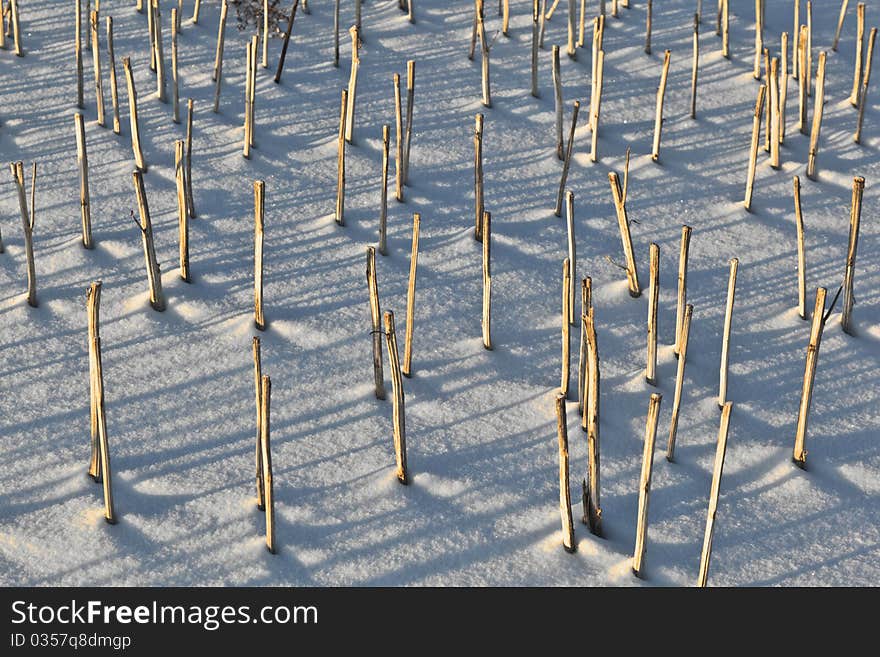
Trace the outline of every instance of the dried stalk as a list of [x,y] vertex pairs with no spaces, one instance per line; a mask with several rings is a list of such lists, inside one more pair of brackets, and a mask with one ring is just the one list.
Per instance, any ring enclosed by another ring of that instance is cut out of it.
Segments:
[[598,161],[598,128],[601,110],[601,99],[603,86],[604,66],[604,50],[599,50],[597,56],[596,77],[594,91],[595,89],[595,102],[591,104],[592,109],[590,121],[591,131],[591,148],[590,159],[592,163]]
[[215,88],[213,108],[213,113],[218,113],[222,81],[222,70],[225,35],[226,20],[228,7],[227,0],[222,0],[222,2],[218,32],[218,36],[212,80],[215,82]]
[[714,528],[720,490],[720,482],[725,458],[728,435],[729,420],[732,409],[732,402],[727,401],[723,408],[718,435],[716,451],[707,517],[707,523],[704,538],[704,542],[701,554],[700,568],[697,587],[706,587],[714,531]]
[[389,125],[383,125],[382,132],[383,147],[382,154],[382,177],[379,228],[378,250],[383,256],[387,255],[387,208],[388,186],[389,153],[390,129]]
[[557,427],[559,454],[560,509],[562,525],[562,542],[564,549],[571,554],[576,551],[573,518],[570,495],[569,451],[568,446],[567,419],[564,394],[558,394],[555,403],[557,422]]
[[800,24],[800,8],[801,0],[794,0],[793,15],[793,30],[792,34],[794,38],[792,44],[792,75],[793,79],[798,80],[802,77],[801,72],[801,60],[804,53],[805,45],[801,45],[800,40],[800,33],[806,28]]
[[783,32],[781,36],[781,50],[779,86],[779,101],[777,117],[778,127],[778,144],[784,144],[786,124],[785,117],[787,103],[788,87],[788,32]]
[[569,302],[567,320],[571,325],[575,325],[575,292],[573,283],[577,278],[577,266],[575,236],[574,219],[574,194],[569,190],[565,195],[567,234],[568,258],[570,262],[570,271],[572,284],[569,287]]
[[852,318],[852,312],[854,304],[853,288],[862,204],[862,199],[865,182],[864,177],[855,177],[853,180],[849,239],[844,285],[843,311],[841,317],[841,326],[847,334],[853,335]]
[[587,333],[588,347],[588,397],[585,410],[588,440],[588,476],[589,488],[585,496],[584,520],[594,535],[601,535],[600,474],[599,403],[599,383],[600,379],[598,351],[593,311],[591,307],[589,315],[584,318],[585,329]]
[[538,59],[539,37],[539,7],[538,0],[533,0],[532,27],[531,54],[531,95],[537,99],[539,96],[538,83]]
[[869,38],[865,64],[865,71],[860,93],[859,110],[856,130],[854,136],[855,143],[861,143],[861,133],[865,110],[865,105],[870,77],[872,60],[877,33],[877,27],[871,29]]
[[113,27],[112,16],[108,16],[106,20],[108,60],[109,73],[110,77],[111,100],[113,109],[113,133],[120,134],[121,130],[116,69],[113,39]]
[[171,49],[172,83],[172,119],[174,123],[180,123],[179,112],[179,96],[178,73],[178,14],[176,8],[171,8]]
[[408,481],[405,424],[405,413],[404,409],[405,401],[398,351],[393,312],[385,310],[384,317],[384,322],[387,352],[389,356],[389,365],[392,375],[393,405],[393,433],[396,462],[396,475],[400,483],[406,485]]
[[843,25],[848,5],[849,0],[842,0],[837,26],[831,49],[836,52],[838,48],[839,40]]
[[825,76],[826,64],[826,52],[820,52],[817,72],[816,91],[816,96],[814,102],[813,120],[810,140],[810,144],[807,169],[807,175],[810,179],[815,180],[817,176],[817,157],[824,103]]
[[161,274],[155,251],[150,214],[141,171],[135,170],[132,175],[137,199],[140,221],[140,227],[145,258],[150,296],[150,304],[153,309],[160,312],[165,310],[166,305],[162,290]]
[[728,60],[730,55],[729,50],[729,0],[723,0],[722,5],[722,56]]
[[404,357],[402,370],[402,374],[407,377],[411,377],[413,330],[417,264],[418,260],[420,219],[420,213],[414,213],[410,265],[407,292]]
[[754,79],[758,80],[761,76],[761,60],[764,49],[763,40],[763,12],[762,10],[763,0],[755,0],[755,48],[753,72]]
[[178,216],[180,276],[187,283],[191,282],[189,263],[189,231],[188,214],[186,204],[185,169],[185,142],[178,139],[175,143],[175,177],[177,196]]
[[18,57],[23,57],[24,55],[21,45],[20,32],[20,25],[18,5],[18,0],[10,0],[10,20],[12,24],[14,48],[15,55]]
[[94,78],[96,97],[97,119],[98,125],[105,126],[104,101],[100,59],[99,36],[98,26],[99,24],[98,11],[92,11],[90,18],[90,28],[93,59]]
[[826,289],[819,286],[817,290],[809,343],[807,350],[804,378],[799,408],[793,456],[795,464],[803,468],[806,464],[807,453],[805,446],[808,418],[812,395],[819,350],[825,321],[825,309]]
[[100,459],[101,478],[104,498],[104,514],[105,520],[109,525],[117,522],[112,492],[111,469],[106,425],[105,402],[100,337],[94,337],[93,342],[93,349],[95,356],[95,375],[94,379],[97,387],[96,392],[96,413]]
[[633,249],[626,209],[623,199],[617,172],[609,172],[608,176],[611,186],[624,253],[626,260],[626,271],[630,297],[638,298],[641,294],[641,290],[638,280],[638,274]]
[[794,176],[793,180],[795,217],[797,236],[797,256],[798,262],[797,266],[798,278],[798,315],[803,319],[807,319],[806,300],[805,254],[804,239],[804,229],[803,218],[800,194],[800,180],[798,176]]
[[374,247],[366,247],[366,273],[369,295],[371,322],[371,332],[373,352],[373,362],[375,393],[376,399],[385,399],[384,377],[382,359],[382,338],[380,305],[379,301]]
[[799,94],[798,100],[799,104],[798,129],[801,134],[807,134],[807,86],[806,53],[807,33],[805,25],[801,27],[798,40],[798,50],[797,65],[799,86],[798,90]]
[[166,102],[166,92],[165,69],[160,7],[158,1],[154,5],[154,27],[155,33],[156,55],[157,85],[157,97],[160,102]]
[[254,365],[255,387],[256,422],[255,459],[257,506],[261,510],[265,510],[264,480],[262,462],[262,378],[261,355],[261,342],[259,337],[253,335],[253,346],[252,346]]
[[[287,29],[286,29],[278,64],[274,78],[274,82],[278,84],[280,83],[287,52],[291,35],[299,0],[294,0],[288,21]],[[304,2],[304,12],[307,8]]]
[[483,288],[482,319],[481,324],[483,345],[486,350],[493,350],[493,344],[491,338],[491,244],[491,215],[488,211],[484,211],[482,221],[481,234],[483,263],[482,270]]
[[146,172],[147,168],[140,145],[137,108],[137,97],[133,75],[130,63],[130,58],[126,57],[123,60],[123,66],[126,77],[130,120],[131,140],[135,163],[136,167],[139,172]]
[[682,326],[681,341],[681,350],[679,354],[673,403],[666,457],[669,462],[674,461],[674,457],[683,384],[690,327],[692,318],[693,306],[689,303],[686,307]]
[[806,73],[805,80],[807,95],[812,97],[812,64],[813,60],[812,37],[812,3],[808,0],[806,4],[807,22],[807,34],[805,50],[804,54],[806,59],[805,66]]
[[395,126],[396,140],[395,163],[396,167],[395,176],[395,196],[397,201],[401,203],[404,199],[403,184],[403,124],[400,85],[400,75],[396,73],[393,76],[395,112]]
[[659,278],[659,266],[660,250],[658,244],[650,243],[650,274],[647,332],[647,342],[646,381],[651,385],[656,385],[657,346],[658,334],[658,322]]
[[852,90],[849,99],[850,104],[857,107],[859,98],[859,92],[863,77],[862,70],[863,66],[864,50],[865,22],[865,4],[861,1],[857,6],[857,25],[856,48],[854,66],[854,72]]
[[[29,213],[26,195],[23,168],[23,163],[20,161],[9,164],[16,185],[22,222],[27,264],[28,287],[27,302],[30,307],[37,307],[35,267],[33,247],[33,233],[35,214],[33,207]],[[35,187],[36,169],[36,164],[34,164],[33,173],[33,184]]]
[[101,481],[101,456],[99,440],[98,409],[97,397],[98,387],[95,378],[96,369],[95,338],[100,336],[99,319],[100,297],[102,281],[94,281],[86,291],[87,305],[88,332],[89,377],[90,399],[90,436],[91,454],[88,475],[96,482]]
[[588,384],[587,374],[588,344],[584,318],[589,314],[592,304],[592,292],[591,277],[583,278],[581,289],[581,331],[579,355],[578,376],[578,398],[579,412],[584,415],[584,410],[588,393],[587,383]]
[[481,81],[482,97],[481,101],[484,107],[492,107],[491,96],[490,71],[490,61],[489,57],[490,51],[485,32],[485,27],[482,15],[478,17],[478,34],[481,46]]
[[733,311],[734,307],[738,262],[738,258],[732,258],[729,263],[730,267],[725,315],[723,330],[722,344],[720,364],[720,371],[718,404],[722,409],[727,399],[728,377],[728,372],[730,348],[730,337]]
[[475,162],[474,170],[475,174],[475,231],[474,235],[476,240],[482,241],[482,225],[484,208],[483,189],[483,168],[482,145],[484,118],[482,113],[476,115],[474,136]]
[[568,318],[570,313],[571,293],[573,287],[571,273],[571,264],[569,258],[565,258],[563,262],[562,289],[562,317],[561,321],[562,331],[561,383],[560,392],[563,398],[567,398],[569,389],[570,377],[570,324]]
[[681,353],[682,333],[685,312],[685,308],[687,304],[687,279],[689,248],[690,238],[692,230],[690,226],[683,225],[681,237],[679,266],[678,273],[678,287],[675,336],[674,352],[677,357]]
[[263,0],[262,17],[262,45],[261,68],[268,68],[268,52],[269,30],[269,0]]
[[693,48],[692,73],[691,80],[691,92],[690,115],[690,119],[696,119],[696,105],[699,59],[699,32],[700,16],[697,12],[694,17]]
[[747,211],[751,210],[757,161],[757,155],[760,138],[760,132],[762,111],[767,88],[766,85],[761,85],[759,89],[754,113],[752,134],[751,138],[748,170],[744,206]]
[[557,156],[560,160],[564,160],[563,114],[564,112],[563,105],[563,97],[561,81],[559,51],[559,46],[554,45],[552,49],[552,73],[554,89],[556,125],[556,148]]
[[82,48],[82,0],[76,0],[75,5],[75,57],[77,88],[77,108],[84,109],[84,88],[83,71]]
[[360,61],[359,56],[359,46],[360,40],[357,26],[352,26],[349,31],[351,39],[351,58],[350,75],[348,85],[348,91],[345,126],[345,140],[351,144],[353,138],[355,107],[358,74]]
[[643,566],[646,547],[649,499],[652,474],[654,447],[660,407],[662,398],[661,394],[653,393],[650,398],[643,449],[643,458],[639,486],[639,497],[636,535],[632,569],[636,577],[641,577],[643,573]]
[[80,198],[82,233],[82,243],[84,248],[89,249],[93,248],[91,229],[90,196],[88,170],[88,162],[83,115],[79,113],[74,113],[77,149],[77,159],[80,177]]
[[255,226],[254,243],[255,253],[254,262],[255,326],[261,331],[265,330],[265,322],[263,310],[263,253],[264,231],[264,208],[265,182],[257,179],[254,183],[254,210]]
[[275,554],[276,552],[274,513],[274,498],[273,477],[271,455],[270,432],[271,381],[269,375],[263,375],[261,382],[261,417],[260,421],[261,437],[261,449],[265,506],[266,528],[266,546],[270,553]]
[[564,193],[572,156],[575,132],[579,113],[580,102],[576,100],[573,105],[573,110],[571,123],[569,137],[564,160],[562,173],[554,213],[557,217],[561,216]]
[[779,60],[775,56],[771,61],[769,78],[770,90],[770,112],[771,116],[770,129],[768,133],[770,141],[770,151],[771,155],[770,166],[775,169],[778,169],[780,165],[780,152],[779,154],[781,117],[780,102],[779,77]]
[[764,83],[768,86],[765,120],[766,120],[765,131],[764,148],[765,152],[770,153],[771,149],[772,118],[773,110],[770,69],[771,67],[769,49],[765,47],[764,52]]
[[405,137],[403,147],[403,185],[408,184],[408,177],[412,136],[414,101],[415,69],[415,61],[410,59],[407,63],[407,94],[405,132]]
[[344,225],[344,201],[345,179],[345,130],[347,98],[347,90],[343,89],[341,93],[341,105],[338,138],[337,183],[336,205],[335,212],[335,220],[338,225]]
[[666,49],[657,96],[654,136],[652,152],[652,159],[655,163],[659,160],[661,136],[663,117],[663,106],[670,62],[670,51]]
[[194,205],[192,183],[192,147],[193,125],[193,115],[194,103],[191,97],[187,102],[186,144],[186,151],[185,155],[186,165],[186,194],[187,210],[191,219],[196,216]]

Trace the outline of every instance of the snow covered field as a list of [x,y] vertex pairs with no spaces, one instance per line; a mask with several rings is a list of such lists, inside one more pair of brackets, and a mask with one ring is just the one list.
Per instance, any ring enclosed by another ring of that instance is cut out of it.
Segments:
[[[491,51],[493,108],[480,104],[480,56],[467,60],[473,11],[468,1],[417,0],[413,25],[393,0],[365,0],[354,142],[347,150],[346,226],[334,223],[339,95],[348,80],[353,1],[343,1],[340,68],[333,68],[333,1],[311,0],[311,13],[298,12],[281,85],[271,81],[282,39],[270,40],[270,68],[257,70],[256,146],[249,161],[242,157],[246,33],[227,26],[221,112],[211,112],[219,1],[203,1],[199,25],[191,25],[192,0],[186,0],[179,43],[181,97],[195,99],[193,179],[197,216],[190,225],[191,285],[179,279],[173,146],[186,133],[155,95],[146,19],[129,0],[102,1],[101,16],[113,15],[123,134],[97,126],[90,53],[84,52],[94,251],[81,248],[75,121],[74,2],[19,0],[25,58],[0,50],[0,222],[5,250],[0,261],[0,585],[693,585],[697,576],[719,419],[716,397],[729,258],[740,261],[732,337],[729,398],[734,402],[709,580],[712,585],[879,585],[880,576],[880,229],[877,222],[880,170],[880,89],[870,90],[861,146],[852,142],[857,113],[850,103],[857,22],[851,1],[838,52],[830,52],[840,2],[813,2],[813,55],[828,50],[826,102],[815,183],[804,176],[809,138],[796,130],[797,82],[789,81],[786,137],[779,171],[761,149],[752,214],[742,206],[757,81],[752,78],[754,2],[731,0],[731,58],[722,58],[710,0],[705,2],[697,121],[689,119],[693,0],[655,1],[651,56],[644,53],[645,0],[607,18],[599,163],[589,162],[590,29],[575,62],[565,56],[567,2],[559,3],[540,54],[540,100],[529,95],[531,1],[512,0],[510,38],[498,35]],[[603,539],[578,522],[587,448],[574,400],[568,406],[577,553],[561,549],[554,395],[560,383],[561,262],[567,254],[565,222],[552,214],[562,166],[556,157],[550,48],[560,43],[567,127],[573,100],[583,102],[568,185],[575,194],[578,279],[592,276],[602,379],[601,407]],[[413,211],[422,213],[412,378],[404,381],[410,486],[395,481],[390,402],[374,399],[364,248],[377,240],[383,123],[394,125],[392,74],[405,74],[407,59],[417,60],[410,186],[401,205],[389,194],[389,256],[377,256],[381,308],[395,310],[401,346]],[[854,337],[841,332],[839,301],[824,330],[809,425],[807,471],[791,460],[810,324],[798,317],[792,176],[800,174],[806,234],[807,306],[812,309],[816,286],[837,292],[845,270],[852,177],[866,177],[855,286]],[[264,373],[272,376],[272,432],[278,555],[268,554],[254,490],[253,293],[253,180],[266,180]],[[85,288],[102,279],[101,327],[108,428],[119,524],[103,522],[101,488],[88,479],[89,423]],[[621,172],[626,146],[633,147],[627,204],[642,286],[647,287],[649,242],[661,248],[660,341],[657,389],[644,382],[647,294],[631,299],[623,272],[606,259],[623,260],[607,173]],[[133,163],[121,60],[130,55],[139,92],[140,134],[149,170],[144,176],[168,306],[163,314],[150,309],[131,174]],[[485,203],[493,218],[493,352],[481,344],[481,250],[473,238],[473,124],[477,112],[485,113]],[[675,463],[663,459],[675,380],[674,335],[679,240],[682,223],[692,226],[687,300],[694,308]],[[643,581],[631,573],[645,416],[651,391],[662,392]],[[7,162],[37,163],[35,247],[39,308],[26,304],[26,265],[17,196]],[[651,162],[655,93],[665,48],[672,51],[660,163]],[[765,44],[778,54],[780,32],[792,32],[792,0],[766,3]],[[170,2],[162,0],[165,48],[170,67]],[[491,0],[485,10],[490,38],[502,25]],[[867,26],[878,23],[880,4],[868,1]],[[109,80],[104,56],[104,88],[109,117]]]

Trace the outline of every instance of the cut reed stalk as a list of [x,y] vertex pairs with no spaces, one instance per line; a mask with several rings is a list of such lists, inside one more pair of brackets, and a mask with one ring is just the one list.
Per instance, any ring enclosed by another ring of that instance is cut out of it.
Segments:
[[142,235],[142,240],[145,257],[150,298],[150,304],[153,309],[160,312],[165,310],[166,305],[162,290],[161,274],[155,251],[150,214],[143,181],[143,173],[139,170],[135,170],[132,175],[137,199],[140,221],[139,227]]
[[722,408],[727,400],[728,378],[728,372],[730,349],[730,338],[735,297],[736,283],[738,264],[738,258],[732,258],[729,263],[730,267],[723,331],[720,364],[720,370],[718,404]]
[[562,526],[562,545],[567,552],[572,553],[576,551],[573,517],[571,505],[570,490],[569,455],[565,398],[564,394],[558,394],[554,405],[556,409],[559,459],[560,507]]
[[137,106],[137,95],[129,57],[123,58],[123,66],[126,78],[130,120],[131,140],[135,163],[136,167],[139,172],[146,172],[147,168],[140,145]]
[[338,225],[344,225],[344,202],[345,180],[345,130],[347,98],[347,90],[343,89],[341,93],[341,104],[337,151],[338,151],[337,166],[337,188],[335,214],[335,220]]
[[564,160],[559,189],[557,195],[556,204],[554,212],[557,217],[561,216],[565,187],[567,180],[573,151],[574,139],[579,112],[580,102],[576,100],[573,105],[572,117],[568,141]]
[[609,172],[608,176],[612,191],[623,248],[626,261],[626,272],[630,296],[636,298],[641,295],[641,289],[639,285],[637,268],[634,256],[628,218],[617,173]]
[[261,354],[261,342],[259,337],[253,336],[252,348],[254,364],[255,388],[256,420],[255,458],[256,480],[257,507],[261,510],[265,510],[264,480],[262,462],[262,377]]
[[865,105],[870,77],[872,60],[877,33],[877,27],[871,29],[869,38],[865,63],[865,69],[864,76],[860,92],[859,108],[856,130],[854,134],[854,143],[861,143],[861,134],[865,111]]
[[402,374],[407,377],[411,376],[414,317],[414,311],[417,267],[419,246],[420,214],[414,213],[409,275],[408,281],[405,329],[405,341]]
[[687,280],[689,248],[690,238],[692,230],[690,226],[682,225],[679,266],[678,273],[678,287],[675,336],[674,352],[677,357],[680,354],[682,341],[682,332],[685,315],[685,308],[687,304]]
[[111,95],[111,99],[113,111],[113,133],[120,134],[121,130],[116,69],[113,39],[113,26],[112,17],[108,16],[106,19],[107,43],[108,61]]
[[483,211],[481,235],[482,243],[482,276],[483,286],[482,309],[482,319],[481,324],[483,345],[486,350],[493,350],[491,335],[491,221],[491,212]]
[[798,306],[798,315],[803,319],[807,319],[806,296],[805,257],[804,234],[804,229],[802,209],[800,193],[800,180],[798,176],[794,176],[793,181],[795,218],[797,238]]
[[656,243],[650,243],[650,272],[647,335],[646,381],[651,385],[656,385],[657,346],[658,334],[659,269],[660,248]]
[[263,310],[263,254],[264,232],[264,209],[265,181],[258,180],[253,183],[254,193],[254,210],[255,226],[254,241],[255,255],[254,262],[255,326],[261,331],[265,330],[265,320]]
[[655,162],[659,161],[661,137],[663,118],[663,107],[667,83],[671,51],[667,50],[665,52],[659,87],[658,86],[656,109],[652,155],[652,160]]
[[841,324],[843,331],[851,335],[855,334],[852,324],[852,312],[855,301],[853,291],[856,259],[858,243],[863,191],[864,192],[865,180],[862,176],[853,178],[849,241],[844,283],[843,311],[841,317]]
[[260,422],[261,436],[261,451],[264,488],[264,496],[266,527],[266,545],[269,552],[275,555],[277,551],[275,539],[273,470],[271,456],[270,432],[271,381],[269,375],[263,375],[261,381],[261,418]]
[[405,426],[405,413],[404,409],[405,401],[396,337],[393,312],[385,310],[384,317],[384,322],[387,352],[389,356],[389,365],[392,375],[393,403],[393,433],[396,462],[396,475],[399,482],[404,485],[408,484],[407,456]]
[[662,397],[659,393],[653,393],[650,398],[649,407],[647,415],[645,437],[643,447],[643,458],[639,484],[639,497],[637,521],[637,527],[632,568],[636,577],[642,577],[644,569],[644,560],[646,548],[649,500],[652,475],[654,449],[658,419]]
[[681,403],[689,334],[693,311],[693,306],[688,304],[685,310],[681,336],[681,349],[678,360],[674,395],[666,457],[668,461],[673,462],[675,449],[679,417]]
[[75,123],[77,150],[77,161],[79,170],[80,186],[80,201],[82,236],[82,244],[85,249],[93,249],[93,243],[91,229],[90,196],[88,169],[88,162],[83,115],[78,112],[74,114]]
[[718,435],[707,518],[707,522],[702,550],[697,586],[706,587],[713,539],[715,522],[720,491],[720,484],[726,452],[728,434],[729,420],[732,409],[732,402],[727,401],[723,408]]
[[757,163],[757,154],[759,146],[762,111],[767,88],[766,85],[760,85],[753,118],[753,126],[750,146],[749,161],[745,195],[744,206],[747,211],[750,211],[753,197],[755,176]]
[[825,88],[826,52],[820,52],[817,72],[816,89],[816,95],[814,102],[813,120],[810,141],[807,169],[807,175],[811,180],[815,180],[817,176],[817,159],[824,103]]
[[369,293],[373,363],[375,395],[377,399],[386,399],[382,358],[382,337],[380,305],[379,301],[374,247],[366,247],[366,274]]
[[805,371],[798,415],[793,458],[794,463],[803,469],[806,465],[807,451],[805,447],[809,410],[811,403],[819,350],[825,321],[825,310],[826,288],[818,287],[816,294],[816,298],[805,365]]
[[570,310],[570,302],[572,286],[571,265],[569,258],[565,258],[563,262],[562,289],[562,316],[561,320],[562,336],[561,379],[561,383],[560,392],[563,398],[567,398],[569,389],[570,377],[570,324],[568,318]]

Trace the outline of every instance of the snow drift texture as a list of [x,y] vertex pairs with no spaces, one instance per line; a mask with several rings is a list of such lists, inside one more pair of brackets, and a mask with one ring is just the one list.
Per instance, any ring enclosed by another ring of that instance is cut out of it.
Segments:
[[[140,233],[129,217],[135,203],[125,92],[121,136],[96,124],[90,53],[84,49],[94,251],[81,248],[75,131],[74,3],[19,1],[25,58],[0,51],[0,154],[7,161],[38,162],[35,241],[39,308],[28,308],[23,237],[11,175],[0,173],[0,222],[7,251],[0,256],[0,583],[11,585],[569,585],[692,584],[696,581],[719,417],[716,394],[729,258],[740,258],[730,369],[731,428],[709,581],[716,585],[847,585],[880,583],[880,388],[880,283],[877,222],[880,131],[879,91],[869,93],[862,146],[851,141],[857,114],[850,105],[856,25],[852,2],[837,53],[830,52],[839,2],[814,2],[814,52],[828,51],[827,95],[816,183],[804,177],[809,138],[796,132],[796,82],[790,81],[782,169],[773,171],[761,150],[752,214],[741,207],[757,83],[752,76],[754,6],[731,2],[731,58],[723,59],[713,23],[714,2],[705,2],[697,121],[689,119],[693,1],[655,2],[652,55],[643,53],[645,2],[637,0],[606,23],[604,92],[597,163],[590,164],[587,120],[579,122],[568,185],[575,195],[578,279],[592,276],[602,373],[601,423],[604,539],[576,523],[577,553],[561,549],[554,398],[560,371],[561,264],[566,252],[565,222],[552,216],[562,166],[556,155],[549,46],[560,43],[567,125],[574,99],[589,104],[590,29],[575,62],[564,55],[567,3],[559,3],[540,55],[540,100],[529,95],[531,2],[514,0],[509,38],[500,35],[494,2],[487,3],[494,105],[481,108],[479,57],[467,59],[473,12],[467,2],[418,1],[413,25],[392,1],[365,1],[354,145],[349,146],[345,227],[334,224],[336,141],[340,91],[347,84],[353,3],[343,2],[341,67],[333,69],[333,2],[312,0],[310,15],[298,12],[282,84],[271,82],[281,40],[270,40],[270,69],[258,69],[255,148],[250,162],[241,156],[246,40],[229,13],[220,114],[211,113],[219,3],[204,1],[199,25],[189,23],[193,2],[186,1],[180,44],[180,96],[195,99],[193,175],[197,216],[191,226],[192,285],[179,279],[173,146],[185,133],[155,96],[145,16],[121,0],[102,2],[101,12],[114,18],[117,67],[130,55],[140,96],[141,140],[150,169],[145,178],[169,309],[161,314],[149,308]],[[412,378],[404,381],[411,486],[395,481],[390,402],[374,399],[364,249],[377,240],[382,124],[394,124],[392,77],[410,58],[418,62],[410,181],[404,204],[389,200],[389,256],[377,258],[381,303],[404,320],[412,212],[422,213]],[[807,471],[790,461],[810,324],[796,316],[796,242],[792,175],[802,175],[809,308],[817,285],[835,293],[844,276],[852,176],[867,178],[855,283],[855,337],[841,332],[837,305],[824,333],[810,418]],[[263,371],[271,376],[278,556],[267,553],[254,489],[253,296],[253,191],[253,180],[266,180],[266,272]],[[101,320],[108,425],[119,525],[102,520],[100,487],[87,479],[89,429],[85,289],[93,279],[104,281]],[[619,263],[623,259],[607,173],[622,170],[626,146],[632,146],[628,207],[636,257],[646,287],[649,242],[661,246],[659,388],[644,382],[647,298],[630,299]],[[476,112],[485,112],[486,206],[493,216],[493,352],[483,350],[480,337],[481,251],[473,236],[473,125]],[[672,350],[681,224],[692,225],[688,301],[695,305],[675,464],[663,459],[676,365]],[[630,573],[645,415],[651,391],[663,392],[643,582]],[[665,48],[672,51],[660,163],[650,162],[656,90]],[[764,42],[777,55],[780,33],[792,30],[792,2],[768,3]],[[586,442],[569,403],[573,493],[586,469]],[[166,59],[170,64],[170,2],[162,2]],[[868,2],[868,26],[878,18],[878,5]],[[104,56],[104,87],[109,116],[109,80]]]

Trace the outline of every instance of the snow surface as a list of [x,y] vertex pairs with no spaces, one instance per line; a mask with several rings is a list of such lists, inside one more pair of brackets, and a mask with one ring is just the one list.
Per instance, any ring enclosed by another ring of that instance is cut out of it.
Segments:
[[[140,237],[128,214],[135,206],[126,96],[121,85],[123,135],[96,125],[90,52],[84,52],[94,251],[81,248],[74,124],[75,96],[72,2],[19,0],[25,58],[0,50],[0,160],[38,164],[35,242],[39,308],[27,306],[24,247],[12,177],[0,174],[0,220],[6,252],[0,256],[0,427],[0,583],[7,585],[691,585],[696,582],[718,425],[718,367],[729,257],[740,258],[728,395],[734,402],[709,581],[714,585],[880,585],[880,293],[878,207],[880,91],[870,91],[862,146],[851,141],[857,114],[847,101],[853,78],[855,6],[850,7],[837,53],[830,52],[839,2],[814,2],[814,56],[828,49],[827,98],[815,183],[803,175],[809,140],[795,130],[797,84],[790,80],[782,169],[774,171],[761,150],[752,214],[741,207],[757,82],[752,77],[754,3],[731,2],[731,59],[722,58],[710,2],[705,2],[697,121],[689,120],[692,0],[655,2],[652,55],[644,54],[644,1],[607,20],[599,163],[589,163],[587,120],[580,121],[568,186],[575,192],[578,277],[592,276],[603,378],[601,403],[603,539],[576,521],[577,553],[561,549],[554,405],[560,366],[561,263],[566,254],[565,222],[552,215],[562,165],[555,155],[550,45],[561,44],[567,124],[573,100],[589,101],[590,37],[574,62],[564,55],[567,2],[559,3],[540,56],[541,99],[529,96],[531,1],[513,0],[510,39],[499,35],[492,50],[493,108],[480,107],[480,56],[467,60],[472,14],[469,3],[419,0],[412,25],[392,0],[365,2],[354,145],[349,147],[345,227],[333,222],[339,93],[348,81],[349,38],[343,30],[340,68],[332,68],[333,2],[316,0],[297,15],[282,84],[271,82],[281,40],[272,38],[269,70],[258,69],[255,148],[250,162],[241,156],[246,33],[227,28],[221,113],[210,112],[219,2],[203,2],[200,25],[189,24],[193,3],[186,0],[180,44],[181,96],[195,98],[193,173],[196,211],[191,230],[192,285],[179,279],[172,143],[186,134],[155,95],[144,15],[128,1],[104,0],[101,14],[114,16],[118,76],[123,56],[131,56],[140,98],[141,139],[149,170],[145,179],[169,309],[160,314],[149,307]],[[394,124],[391,77],[417,60],[411,179],[404,204],[389,200],[389,257],[377,256],[381,303],[404,323],[412,212],[422,213],[412,377],[404,381],[411,486],[399,486],[394,476],[390,402],[374,399],[364,249],[377,240],[382,123]],[[650,241],[661,245],[659,390],[663,395],[651,495],[645,580],[631,574],[645,415],[653,388],[644,383],[646,296],[630,299],[622,272],[605,258],[623,260],[607,173],[622,170],[625,146],[632,145],[628,208],[643,287]],[[855,338],[841,332],[838,305],[824,332],[810,417],[806,472],[790,461],[810,325],[796,315],[796,243],[791,178],[801,174],[807,250],[808,306],[820,284],[833,296],[844,275],[852,176],[867,178],[855,281]],[[254,490],[252,183],[266,180],[266,272],[263,371],[273,377],[272,434],[279,555],[268,554]],[[103,522],[101,488],[88,480],[89,430],[85,289],[96,278],[104,281],[101,318],[107,415],[119,525]],[[480,345],[481,252],[473,237],[473,120],[485,113],[486,206],[493,214],[493,352]],[[683,223],[692,226],[688,298],[694,309],[675,464],[664,459],[676,365],[672,352],[679,238]],[[656,88],[665,47],[672,51],[660,164],[650,162]],[[575,401],[569,403],[574,513],[580,519],[579,482],[587,463]],[[767,6],[766,42],[775,53],[781,31],[792,31],[791,1]],[[165,51],[170,64],[170,6],[163,0]],[[486,16],[490,38],[501,25],[491,1]],[[343,3],[343,28],[353,21],[353,3]],[[876,21],[877,3],[867,2],[868,27]]]

